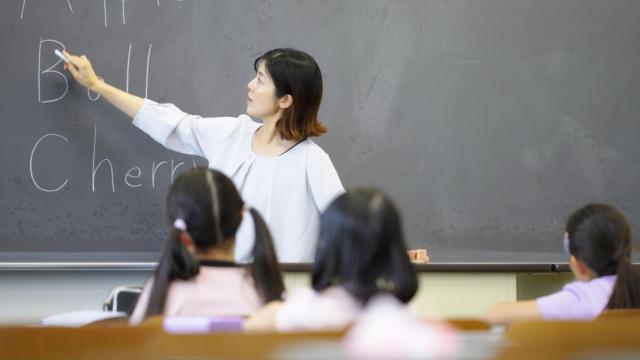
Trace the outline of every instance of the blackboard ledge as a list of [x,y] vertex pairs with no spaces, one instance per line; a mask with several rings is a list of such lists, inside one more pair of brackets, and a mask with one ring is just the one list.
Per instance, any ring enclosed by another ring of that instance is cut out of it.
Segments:
[[[426,272],[437,273],[563,273],[570,272],[569,264],[563,263],[432,263],[428,264],[414,264],[417,272],[422,273]],[[0,262],[0,271],[153,271],[156,266],[157,262]],[[312,263],[282,263],[281,268],[283,272],[302,273],[307,273],[311,271]],[[640,271],[640,263],[634,263],[635,267]]]
[[103,271],[150,271],[156,268],[156,262],[0,262],[0,271]]

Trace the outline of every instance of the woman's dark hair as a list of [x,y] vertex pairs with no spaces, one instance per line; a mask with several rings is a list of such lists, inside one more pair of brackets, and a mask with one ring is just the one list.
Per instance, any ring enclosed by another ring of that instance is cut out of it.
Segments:
[[605,204],[590,204],[575,211],[570,217],[567,223],[566,230],[569,240],[569,252],[584,263],[599,276],[618,275],[606,309],[640,308],[640,278],[631,261],[631,257],[633,250],[630,226],[622,213],[613,207]]
[[410,301],[417,291],[417,275],[407,255],[400,214],[391,200],[377,189],[355,189],[336,198],[321,216],[320,235],[312,272],[312,287],[318,292],[334,285],[339,285],[364,304],[377,293],[388,292],[404,303]]
[[278,120],[276,126],[283,139],[300,141],[308,137],[319,136],[328,130],[318,119],[318,112],[322,97],[323,87],[322,76],[319,66],[309,54],[298,50],[285,48],[277,48],[269,51],[257,58],[254,62],[254,70],[258,71],[260,63],[264,62],[266,68],[274,83],[276,91],[276,97],[281,97],[288,94],[293,97],[293,105],[284,111],[282,118]]
[[[241,222],[244,203],[231,180],[223,174],[217,171],[201,167],[183,173],[175,179],[169,190],[166,202],[168,216],[172,229],[166,241],[154,276],[154,280],[145,317],[163,314],[168,290],[171,281],[177,279],[188,280],[199,274],[199,263],[187,249],[180,239],[182,231],[173,226],[175,219],[182,219],[195,247],[199,250],[205,251],[212,248],[230,248],[234,243],[235,234]],[[248,267],[257,290],[264,301],[280,300],[284,289],[283,282],[269,230],[261,216],[254,208],[250,212],[254,222],[255,232],[255,241],[252,255],[254,260]]]

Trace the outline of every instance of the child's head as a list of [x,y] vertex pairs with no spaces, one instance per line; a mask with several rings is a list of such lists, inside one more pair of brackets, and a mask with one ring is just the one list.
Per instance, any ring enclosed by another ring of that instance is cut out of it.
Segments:
[[231,180],[221,173],[217,171],[204,168],[198,168],[191,171],[185,172],[174,181],[169,190],[166,202],[168,218],[171,225],[183,221],[187,231],[183,231],[175,226],[173,231],[188,235],[196,252],[203,252],[212,248],[219,248],[233,250],[235,234],[241,222],[244,203]]
[[619,211],[609,205],[599,204],[590,204],[575,211],[570,217],[566,226],[566,232],[568,240],[568,248],[570,255],[581,261],[598,276],[611,275],[615,274],[617,266],[620,262],[629,261],[632,253],[631,232],[630,227],[625,218]]
[[312,272],[312,285],[317,292],[338,284],[363,303],[379,292],[389,292],[401,301],[407,303],[417,291],[417,278],[416,273],[408,257],[403,234],[400,214],[391,200],[381,192],[373,189],[359,189],[346,192],[334,200],[321,217],[320,236]]
[[[590,204],[575,211],[570,217],[566,226],[567,249],[571,257],[572,269],[577,277],[579,273],[591,273],[593,278],[608,275],[617,275],[618,277],[608,308],[635,307],[640,306],[640,285],[638,275],[633,267],[631,259],[633,249],[630,226],[622,213],[613,207],[605,204]],[[579,269],[586,266],[588,269]]]
[[[229,178],[220,172],[203,167],[199,167],[185,172],[175,179],[169,190],[167,198],[167,210],[171,231],[165,243],[154,277],[154,281],[147,309],[146,316],[163,314],[168,288],[171,281],[178,279],[186,280],[195,277],[199,272],[199,258],[212,250],[222,250],[217,253],[232,254],[235,243],[235,235],[240,225],[243,215],[244,203],[233,183]],[[254,259],[249,268],[258,292],[265,302],[281,298],[284,287],[270,233],[263,219],[255,209],[249,209],[254,224],[255,240],[252,254]]]

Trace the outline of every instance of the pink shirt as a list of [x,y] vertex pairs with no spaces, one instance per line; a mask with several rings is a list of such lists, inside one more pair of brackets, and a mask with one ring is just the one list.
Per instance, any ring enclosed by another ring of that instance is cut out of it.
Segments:
[[285,332],[294,331],[325,330],[340,330],[352,324],[362,312],[363,308],[361,304],[343,288],[338,286],[334,286],[317,293],[312,289],[307,289],[301,290],[295,293],[283,303],[276,316],[276,330]]
[[[171,283],[168,290],[164,316],[187,315],[214,316],[250,316],[263,306],[263,302],[256,289],[249,273],[243,267],[232,267],[200,266],[200,272],[195,278],[188,280],[176,280]],[[135,325],[141,323],[144,317],[154,279],[150,279],[145,285],[138,302],[130,319],[130,324]]]

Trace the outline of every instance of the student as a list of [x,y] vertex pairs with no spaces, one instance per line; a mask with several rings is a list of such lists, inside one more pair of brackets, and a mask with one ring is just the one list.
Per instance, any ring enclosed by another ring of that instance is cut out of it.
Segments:
[[234,263],[234,237],[243,216],[244,203],[230,179],[220,172],[203,168],[197,168],[180,175],[171,185],[167,198],[167,212],[173,228],[165,243],[159,263],[154,275],[146,284],[130,320],[130,324],[138,324],[149,316],[160,315],[249,316],[267,302],[281,299],[284,287],[268,229],[256,209],[249,209],[255,228],[255,240],[252,253],[254,261],[246,267]]
[[577,281],[568,284],[559,292],[533,300],[495,305],[487,313],[487,322],[494,324],[504,324],[527,319],[564,320],[590,320],[595,318],[606,309],[640,308],[640,278],[631,261],[632,250],[631,229],[623,214],[611,206],[600,204],[590,204],[574,212],[568,220],[564,237],[565,251],[569,257],[569,265]]
[[379,191],[371,189],[351,190],[335,199],[321,217],[319,241],[312,270],[312,288],[298,292],[283,303],[272,303],[246,322],[247,330],[267,330],[275,328],[280,331],[311,330],[337,330],[349,325],[358,317],[367,303],[375,296],[381,294],[390,294],[402,303],[408,303],[417,291],[417,277],[406,251],[400,215],[391,200]]
[[[248,84],[246,115],[231,117],[203,118],[185,113],[172,104],[161,104],[129,94],[106,83],[98,78],[85,55],[79,57],[64,52],[69,61],[64,65],[79,83],[97,93],[133,119],[133,124],[169,149],[206,158],[211,168],[219,169],[233,180],[243,197],[264,215],[267,223],[272,230],[279,259],[284,262],[309,262],[313,260],[319,216],[332,199],[344,191],[337,173],[329,157],[310,137],[321,136],[328,129],[317,119],[323,88],[321,72],[315,60],[304,52],[291,49],[274,49],[257,58],[254,63],[256,75]],[[247,260],[252,240],[250,228],[244,222],[237,237],[236,259]],[[255,123],[250,116],[262,120]]]

